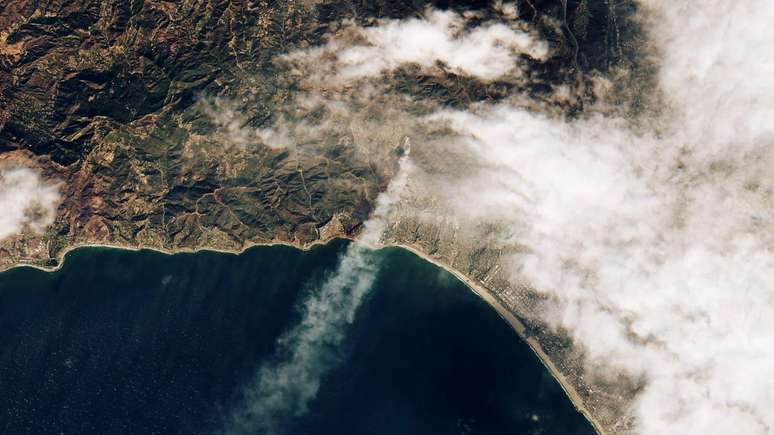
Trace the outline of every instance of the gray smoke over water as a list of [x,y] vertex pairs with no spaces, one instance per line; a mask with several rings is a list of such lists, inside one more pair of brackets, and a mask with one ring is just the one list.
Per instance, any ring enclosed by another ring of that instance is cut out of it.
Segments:
[[316,396],[322,377],[340,361],[339,347],[344,339],[347,326],[352,323],[356,310],[375,279],[378,269],[377,259],[372,252],[359,243],[352,243],[341,257],[336,271],[318,288],[312,290],[301,304],[302,316],[301,322],[282,335],[277,342],[278,350],[276,360],[260,368],[256,376],[255,383],[245,390],[243,404],[232,417],[231,426],[226,433],[251,433],[274,434],[284,433],[284,429],[290,419],[306,413],[308,403]]
[[[587,76],[598,102],[573,119],[556,114],[546,102],[560,104],[575,97],[572,89],[558,85],[539,103],[518,92],[496,103],[484,102],[453,110],[422,100],[421,95],[386,97],[379,83],[385,74],[408,63],[430,76],[451,72],[487,83],[500,79],[522,84],[525,56],[539,63],[553,56],[545,43],[524,22],[515,20],[515,5],[503,3],[502,21],[467,29],[463,15],[429,10],[423,19],[383,20],[373,27],[360,28],[350,23],[345,32],[330,37],[326,45],[289,54],[282,59],[305,78],[298,104],[324,104],[330,125],[361,116],[357,106],[373,97],[384,103],[377,129],[410,129],[415,149],[412,188],[380,221],[410,218],[453,222],[460,234],[490,225],[505,230],[488,236],[497,246],[513,246],[516,253],[500,261],[514,284],[526,283],[547,297],[539,319],[557,330],[566,332],[583,354],[587,373],[623,373],[643,384],[629,411],[640,434],[774,434],[774,380],[767,374],[774,365],[774,144],[774,2],[767,0],[727,1],[639,0],[640,20],[650,38],[639,42],[658,67],[659,105],[633,119],[608,98],[612,88],[637,84],[616,81],[617,77]],[[361,261],[363,253],[353,244],[353,259],[343,258],[341,279],[367,288],[375,268]],[[427,216],[413,215],[408,202],[418,192],[432,200],[433,212]],[[293,373],[295,361],[311,361],[313,354],[299,350],[278,373]],[[284,342],[306,343],[316,329],[304,327]],[[274,130],[290,133],[299,128],[279,121]],[[324,320],[324,324],[345,325],[347,317]],[[350,269],[360,278],[347,278]],[[279,391],[295,391],[283,384]],[[432,48],[420,43],[429,38]]]
[[356,312],[364,297],[371,288],[378,272],[378,256],[373,249],[379,244],[386,225],[385,217],[406,187],[411,166],[407,150],[400,162],[399,170],[386,191],[379,196],[371,218],[367,221],[362,235],[358,240],[350,244],[339,259],[336,270],[319,286],[310,290],[300,305],[302,316],[300,322],[282,335],[277,342],[278,349],[272,361],[260,367],[252,384],[244,388],[242,401],[227,423],[226,433],[233,434],[249,433],[284,434],[290,420],[306,413],[309,402],[316,397],[322,377],[341,362],[340,346],[345,338],[348,326],[354,321]]

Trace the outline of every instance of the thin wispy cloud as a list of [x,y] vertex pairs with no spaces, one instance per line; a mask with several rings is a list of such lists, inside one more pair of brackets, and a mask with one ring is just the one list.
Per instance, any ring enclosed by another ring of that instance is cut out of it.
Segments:
[[222,97],[202,97],[199,101],[203,112],[215,128],[212,138],[218,141],[227,149],[233,148],[238,150],[253,149],[259,146],[267,146],[271,148],[285,148],[292,145],[286,132],[270,129],[255,128],[249,125],[249,120],[239,108],[235,101]]

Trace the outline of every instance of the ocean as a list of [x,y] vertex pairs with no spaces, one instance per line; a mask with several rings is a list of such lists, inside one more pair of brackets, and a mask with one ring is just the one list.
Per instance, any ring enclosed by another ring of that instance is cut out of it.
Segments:
[[[284,246],[254,247],[239,255],[211,252],[168,255],[150,251],[131,251],[103,248],[81,248],[69,253],[61,270],[50,272],[21,267],[0,274],[0,434],[218,434],[238,431],[232,423],[236,409],[249,409],[264,390],[251,391],[259,376],[273,376],[269,369],[292,357],[294,340],[277,343],[308,314],[302,303],[333,275],[349,242],[336,241],[307,252]],[[378,268],[373,281],[350,321],[325,334],[337,334],[338,340],[307,344],[326,359],[325,370],[319,370],[315,389],[299,407],[291,408],[270,431],[285,434],[423,434],[594,434],[590,424],[576,411],[558,384],[506,322],[454,276],[411,253],[396,247],[375,252]],[[240,424],[240,432],[265,433],[266,428]]]

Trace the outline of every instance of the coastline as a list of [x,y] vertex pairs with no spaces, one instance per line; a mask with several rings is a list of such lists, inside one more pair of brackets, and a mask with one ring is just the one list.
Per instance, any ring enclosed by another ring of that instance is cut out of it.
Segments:
[[311,243],[303,245],[290,242],[279,241],[261,242],[251,242],[238,249],[221,249],[212,247],[182,248],[172,250],[154,246],[136,245],[124,245],[104,243],[80,243],[69,246],[60,252],[56,258],[57,262],[57,266],[43,266],[21,262],[5,268],[0,268],[0,273],[12,270],[18,268],[30,268],[40,270],[46,272],[55,272],[59,270],[63,267],[65,258],[67,254],[75,250],[93,248],[102,248],[122,250],[135,252],[145,250],[161,253],[166,255],[185,254],[193,254],[201,252],[211,252],[235,255],[239,255],[252,248],[257,247],[285,246],[297,249],[303,251],[309,251],[315,247],[324,245],[335,240],[342,240],[355,241],[353,237],[337,236],[326,240],[317,240]]
[[[462,282],[476,295],[493,308],[504,321],[508,323],[523,341],[525,341],[551,375],[559,384],[574,406],[592,426],[598,435],[609,435],[600,423],[594,418],[573,386],[558,369],[545,352],[539,342],[525,334],[526,329],[523,323],[494,296],[491,292],[462,273],[432,257],[409,245],[399,244],[385,244],[378,249],[397,248],[405,250],[453,275]],[[99,248],[117,249],[136,252],[146,250],[162,253],[166,255],[185,254],[194,254],[200,252],[212,252],[235,255],[239,255],[254,247],[285,246],[305,251],[309,251],[315,247],[324,245],[335,240],[355,241],[353,237],[338,236],[325,240],[318,240],[305,245],[295,244],[291,242],[276,241],[261,243],[248,243],[238,250],[219,249],[207,247],[197,248],[184,248],[172,250],[148,246],[130,246],[88,243],[73,245],[63,250],[57,257],[57,265],[51,267],[20,263],[4,269],[0,269],[0,273],[14,269],[27,267],[47,272],[56,272],[62,268],[67,254],[78,249]]]
[[488,290],[465,275],[433,258],[413,247],[408,245],[396,244],[384,247],[395,247],[406,250],[438,267],[443,269],[453,275],[467,286],[470,290],[494,309],[502,319],[510,325],[524,342],[525,341],[551,375],[559,384],[575,407],[592,426],[598,435],[609,435],[602,425],[594,418],[573,386],[558,369],[545,352],[537,340],[524,334],[526,329],[523,323],[509,310]]

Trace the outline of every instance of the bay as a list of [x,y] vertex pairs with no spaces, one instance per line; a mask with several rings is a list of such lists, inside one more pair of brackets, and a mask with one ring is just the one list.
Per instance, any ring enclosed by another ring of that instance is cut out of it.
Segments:
[[[168,255],[150,251],[128,251],[104,248],[81,248],[69,253],[62,268],[54,273],[20,267],[0,274],[0,432],[18,434],[206,434],[223,432],[224,422],[244,398],[243,391],[255,377],[259,366],[275,355],[278,338],[300,320],[299,301],[334,271],[347,242],[337,241],[306,252],[283,246],[254,247],[238,255],[210,252]],[[305,414],[288,419],[287,434],[594,434],[593,430],[567,399],[561,388],[505,321],[451,274],[402,249],[390,248],[379,251],[379,272],[338,349],[339,362],[320,379],[320,388]]]

